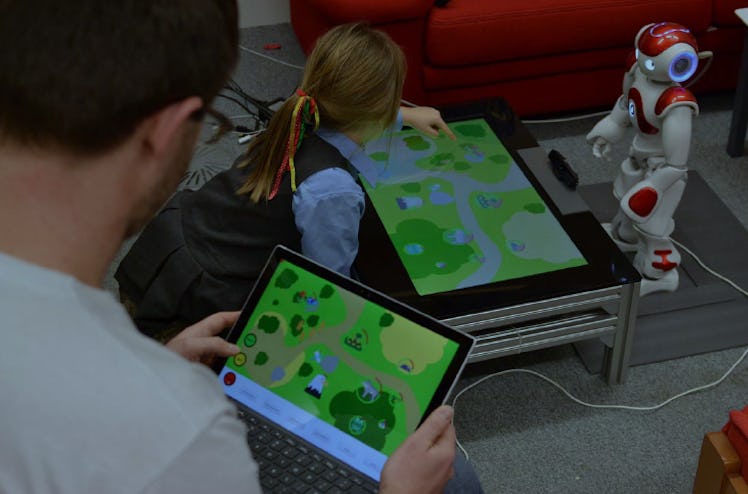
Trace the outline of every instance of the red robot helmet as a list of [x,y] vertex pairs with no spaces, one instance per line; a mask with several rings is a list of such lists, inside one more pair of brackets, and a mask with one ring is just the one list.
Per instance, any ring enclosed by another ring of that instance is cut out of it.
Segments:
[[698,66],[698,48],[695,38],[689,30],[680,24],[668,22],[647,25],[640,29],[635,41],[636,49],[636,57],[641,70],[651,79],[665,81],[683,82],[693,76]]
[[643,27],[637,36],[636,46],[640,53],[644,54],[650,57],[655,57],[676,44],[683,43],[690,45],[695,52],[699,52],[696,40],[690,30],[679,24],[670,22],[659,22],[661,23],[651,24]]

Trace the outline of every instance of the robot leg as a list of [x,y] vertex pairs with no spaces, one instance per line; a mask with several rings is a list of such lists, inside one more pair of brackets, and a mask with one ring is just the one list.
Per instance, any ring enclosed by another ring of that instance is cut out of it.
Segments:
[[[609,224],[602,225],[623,252],[637,250],[638,235],[633,226],[631,219],[619,208],[617,213]],[[613,187],[613,192],[616,199],[620,200],[626,193],[630,189],[644,178],[645,174],[645,170],[637,167],[630,156],[622,162],[619,173],[614,182]]]
[[648,233],[635,226],[640,238],[639,248],[633,262],[634,266],[642,276],[642,280],[640,288],[640,297],[656,291],[674,291],[678,288],[679,278],[677,267],[681,261],[681,256],[668,235],[660,236]]

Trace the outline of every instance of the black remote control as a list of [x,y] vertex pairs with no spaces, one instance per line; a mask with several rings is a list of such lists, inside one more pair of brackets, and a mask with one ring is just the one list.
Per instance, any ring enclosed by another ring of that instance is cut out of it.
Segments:
[[575,189],[579,181],[578,175],[572,168],[564,156],[556,150],[551,150],[548,155],[551,165],[552,171],[558,180],[571,189]]

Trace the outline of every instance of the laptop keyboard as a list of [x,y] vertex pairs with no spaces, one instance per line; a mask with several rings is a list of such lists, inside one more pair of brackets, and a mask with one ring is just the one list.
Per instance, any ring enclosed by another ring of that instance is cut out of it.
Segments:
[[247,440],[254,458],[259,467],[260,482],[264,493],[283,494],[335,494],[339,493],[374,494],[378,492],[378,485],[356,471],[331,460],[321,453],[313,449],[301,439],[292,437],[272,422],[237,408],[239,416],[248,426]]

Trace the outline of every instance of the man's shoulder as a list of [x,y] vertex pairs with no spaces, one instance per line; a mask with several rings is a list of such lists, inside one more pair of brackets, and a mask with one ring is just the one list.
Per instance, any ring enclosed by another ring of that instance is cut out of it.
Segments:
[[[87,482],[117,480],[138,490],[148,481],[159,476],[201,437],[236,425],[233,408],[225,398],[214,374],[206,367],[188,362],[156,342],[138,333],[126,313],[112,297],[105,293],[69,282],[66,291],[58,293],[61,287],[37,287],[0,280],[0,317],[4,329],[0,336],[0,374],[14,378],[0,380],[0,390],[5,402],[0,419],[0,442],[17,453],[15,462],[29,460],[29,464],[16,465],[18,471],[34,471],[42,465],[52,465],[54,477],[81,487]],[[128,471],[128,479],[116,479],[119,472]]]

